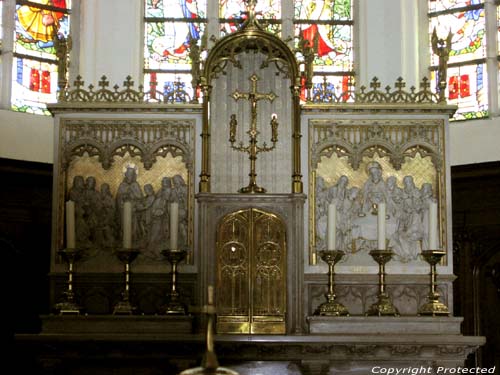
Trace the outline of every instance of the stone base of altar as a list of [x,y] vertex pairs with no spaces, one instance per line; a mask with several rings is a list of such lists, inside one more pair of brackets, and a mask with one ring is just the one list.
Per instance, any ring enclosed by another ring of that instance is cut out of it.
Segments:
[[307,319],[309,326],[309,333],[314,334],[358,334],[362,335],[371,334],[418,335],[460,335],[461,329],[462,317],[426,317],[415,316],[393,317],[357,316],[347,317],[309,316]]
[[[444,374],[443,368],[457,368],[463,365],[466,357],[485,342],[485,338],[442,333],[431,334],[390,334],[371,333],[291,335],[216,335],[215,340],[215,349],[221,366],[233,368],[242,375],[282,375],[373,374],[383,368],[420,368],[418,374]],[[160,331],[156,333],[49,333],[16,335],[15,346],[18,366],[37,374],[115,374],[176,374],[182,370],[199,365],[206,346],[204,334],[167,334]],[[373,325],[384,326],[383,319]]]

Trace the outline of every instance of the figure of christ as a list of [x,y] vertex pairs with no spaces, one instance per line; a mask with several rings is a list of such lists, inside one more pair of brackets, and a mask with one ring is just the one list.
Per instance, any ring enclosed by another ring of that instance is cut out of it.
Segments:
[[[138,203],[142,200],[143,196],[141,188],[139,184],[136,180],[138,175],[133,167],[127,167],[123,181],[120,184],[118,188],[116,197],[117,217],[117,224],[119,228],[122,228],[122,219],[124,202],[128,201],[132,202],[132,240],[133,246],[136,246],[139,239],[139,227],[138,216],[136,212]],[[120,238],[124,230],[120,229]]]

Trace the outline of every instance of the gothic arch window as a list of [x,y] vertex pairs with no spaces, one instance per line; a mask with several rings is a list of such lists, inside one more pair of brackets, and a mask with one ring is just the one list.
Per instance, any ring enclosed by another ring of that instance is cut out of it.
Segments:
[[[159,91],[176,101],[183,102],[193,98],[193,86],[191,82],[189,48],[190,39],[197,39],[197,46],[203,49],[215,38],[220,38],[237,30],[244,18],[245,0],[219,0],[219,2],[203,0],[144,0],[144,81],[145,91]],[[338,94],[352,89],[354,85],[353,54],[353,0],[259,0],[256,7],[261,24],[269,31],[290,42],[291,46],[298,47],[300,37],[310,38],[312,44],[317,38],[318,44],[314,57],[313,98],[316,101],[326,100],[323,96],[334,92]],[[304,57],[298,54],[299,60]]]
[[[454,120],[480,119],[493,115],[497,115],[498,109],[498,47],[498,6],[492,2],[481,0],[429,0],[429,32],[431,36],[435,28],[439,38],[447,39],[448,32],[452,32],[451,49],[448,62],[446,98],[448,103],[457,105],[458,109],[454,116]],[[431,77],[435,90],[437,79],[438,56],[434,53],[430,42]]]
[[14,1],[2,0],[1,4],[2,8],[2,81],[6,83],[2,85],[2,107],[21,112],[37,114],[50,114],[46,108],[46,103],[56,102],[57,84],[57,59],[53,39],[57,35],[67,38],[70,32],[70,22],[71,0],[41,0],[35,1],[18,0]]

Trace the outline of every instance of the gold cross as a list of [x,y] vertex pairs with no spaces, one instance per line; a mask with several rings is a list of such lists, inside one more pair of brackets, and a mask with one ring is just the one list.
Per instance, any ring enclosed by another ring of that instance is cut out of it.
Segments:
[[266,99],[272,101],[278,96],[273,92],[265,93],[261,93],[257,92],[257,82],[260,78],[255,74],[249,77],[252,87],[250,92],[240,92],[237,90],[230,95],[237,101],[240,99],[248,99],[251,103],[251,128],[250,132],[257,134],[256,126],[257,118],[257,103],[259,100]]

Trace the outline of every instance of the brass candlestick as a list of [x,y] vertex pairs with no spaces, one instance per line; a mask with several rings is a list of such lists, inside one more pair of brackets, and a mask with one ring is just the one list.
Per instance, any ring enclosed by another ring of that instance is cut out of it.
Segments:
[[167,249],[161,251],[162,255],[165,256],[171,265],[171,288],[170,292],[168,296],[168,302],[165,308],[165,313],[169,315],[187,315],[186,307],[180,300],[180,295],[177,289],[177,274],[178,276],[177,266],[187,255],[187,250]]
[[67,290],[63,294],[63,301],[59,302],[54,306],[54,310],[61,315],[69,314],[76,315],[80,314],[82,309],[75,301],[75,296],[73,290],[73,286],[74,264],[79,258],[81,253],[80,249],[71,248],[68,248],[58,251],[58,254],[63,257],[68,264],[68,273]]
[[322,303],[316,310],[315,315],[328,316],[348,316],[349,312],[345,306],[335,300],[336,296],[334,290],[334,267],[337,262],[345,255],[345,252],[340,250],[324,250],[319,253],[322,260],[328,264],[329,268],[328,276],[329,278],[328,287],[328,291],[325,295],[327,302]]
[[442,316],[449,316],[449,311],[447,306],[441,302],[439,300],[440,295],[437,291],[437,278],[436,265],[447,252],[440,250],[425,250],[421,252],[423,257],[430,266],[430,292],[428,295],[428,302],[423,305],[419,310],[419,315]]
[[386,291],[385,278],[386,275],[385,270],[385,264],[391,260],[393,253],[391,250],[371,250],[369,254],[373,257],[373,258],[379,265],[379,289],[378,298],[377,302],[372,305],[369,309],[366,315],[371,316],[399,316],[399,313],[396,307],[392,303]]
[[237,151],[248,153],[250,162],[250,171],[249,175],[250,179],[248,186],[239,189],[239,193],[265,193],[266,189],[258,186],[256,182],[256,165],[257,155],[262,152],[268,152],[275,149],[277,141],[277,133],[278,123],[276,115],[273,115],[271,121],[272,136],[271,138],[272,146],[268,147],[265,142],[262,146],[257,146],[257,137],[259,133],[257,129],[257,101],[264,99],[272,101],[278,96],[273,92],[265,94],[257,92],[257,82],[259,78],[255,73],[249,78],[253,89],[247,93],[236,91],[231,95],[236,101],[243,98],[249,100],[251,104],[251,123],[248,131],[246,132],[249,136],[249,144],[245,147],[241,141],[238,146],[235,147],[237,122],[235,113],[231,115],[230,126],[230,136],[229,140],[231,144],[231,148]]
[[137,308],[130,303],[130,265],[135,259],[139,253],[139,251],[135,249],[121,249],[116,252],[118,258],[124,265],[124,269],[125,283],[124,290],[122,293],[122,299],[114,306],[113,314],[118,315],[132,315]]

